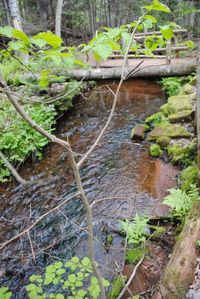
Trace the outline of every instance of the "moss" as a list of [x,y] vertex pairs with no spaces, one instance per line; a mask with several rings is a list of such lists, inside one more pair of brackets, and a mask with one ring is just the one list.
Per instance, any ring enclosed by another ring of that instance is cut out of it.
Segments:
[[176,113],[169,115],[168,118],[169,122],[174,123],[180,122],[183,121],[187,121],[189,120],[190,122],[191,118],[192,110],[182,110],[184,111],[180,111]]
[[139,261],[142,256],[146,253],[146,249],[143,247],[137,247],[139,248],[135,248],[127,250],[126,255],[126,262],[129,264],[135,263],[135,262]]
[[186,192],[191,190],[191,185],[196,186],[197,186],[199,173],[197,165],[193,165],[189,166],[185,169],[182,172],[179,177],[181,185],[181,189]]
[[122,277],[119,275],[117,275],[114,279],[114,280],[112,284],[111,290],[108,297],[110,299],[116,299],[119,295],[124,286],[124,282],[128,282],[127,281],[127,276],[123,276],[124,281],[123,283]]
[[181,94],[192,94],[193,92],[193,86],[188,83],[184,85],[181,89]]
[[156,141],[156,143],[162,147],[165,147],[169,145],[171,139],[169,138],[171,137],[166,136],[163,136],[159,137]]
[[173,138],[184,137],[186,138],[191,137],[191,133],[190,133],[185,129],[181,126],[168,123],[169,124],[164,123],[156,127],[149,133],[148,137],[148,141],[154,141],[158,139],[159,137],[163,136],[167,136]]
[[170,107],[172,106],[167,103],[163,105],[160,107],[161,112],[166,116],[170,115],[170,114],[174,113],[174,110]]
[[160,107],[161,112],[166,116],[168,116],[174,114],[175,114],[181,111],[185,111],[192,110],[192,106],[190,96],[188,95],[176,95],[178,96],[173,96],[168,98],[168,102]]
[[175,163],[184,165],[191,165],[193,162],[194,158],[196,155],[197,148],[196,139],[193,139],[191,143],[187,146],[184,148],[179,145],[175,144],[172,146],[168,146],[167,149],[168,155],[169,155],[172,162]]
[[154,127],[157,125],[167,121],[167,120],[163,113],[162,112],[158,112],[146,118],[145,123],[145,124],[150,125]]
[[[176,269],[171,267],[172,268],[168,269],[167,273],[165,273],[163,281],[163,284],[167,291],[168,291],[166,295],[165,296],[166,299],[182,299],[187,291],[189,286],[192,282],[192,274],[191,277],[187,277],[187,280],[185,281],[180,281],[180,277],[179,274]],[[171,281],[174,287],[175,285],[175,288],[171,286],[171,282],[170,284]]]
[[151,156],[156,157],[158,157],[162,155],[162,151],[159,145],[158,144],[154,144],[150,146],[150,152]]

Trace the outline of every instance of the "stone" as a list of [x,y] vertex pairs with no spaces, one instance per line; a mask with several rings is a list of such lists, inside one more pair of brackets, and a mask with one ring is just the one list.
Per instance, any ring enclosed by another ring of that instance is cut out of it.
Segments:
[[183,137],[187,138],[191,137],[191,133],[190,133],[185,129],[181,126],[168,123],[166,124],[162,124],[154,128],[148,135],[147,141],[154,141],[158,139],[159,137],[163,136],[167,136],[171,138],[176,138]]
[[143,140],[145,137],[145,126],[143,125],[137,125],[132,129],[131,134],[131,139],[136,140]]
[[194,91],[194,87],[188,83],[186,84],[182,87],[182,93],[185,94],[192,94]]
[[171,138],[167,136],[163,136],[159,137],[156,141],[156,143],[162,147],[165,147],[169,145]]
[[176,113],[172,114],[168,116],[168,119],[170,123],[175,123],[184,122],[191,121],[192,119],[192,110],[182,110],[184,111],[179,111]]
[[194,97],[194,93],[193,93],[189,95],[181,95],[173,96],[168,98],[168,102],[160,107],[161,112],[166,116],[168,116],[174,114],[175,114],[181,111],[185,111],[192,110],[192,101]]
[[146,118],[145,123],[146,124],[155,126],[156,125],[166,121],[166,118],[162,112],[158,112]]
[[159,145],[157,144],[152,144],[150,147],[150,152],[151,156],[156,157],[158,157],[162,155],[162,151]]

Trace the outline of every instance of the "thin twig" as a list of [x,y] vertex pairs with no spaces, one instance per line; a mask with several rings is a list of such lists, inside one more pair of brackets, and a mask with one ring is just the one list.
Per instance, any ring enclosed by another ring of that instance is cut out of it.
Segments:
[[29,231],[27,231],[27,234],[30,244],[32,255],[34,261],[35,263],[35,254],[32,242]]
[[0,157],[11,172],[12,174],[18,182],[24,185],[30,185],[36,183],[33,181],[29,181],[25,180],[22,178],[14,167],[8,160],[2,152],[0,150]]

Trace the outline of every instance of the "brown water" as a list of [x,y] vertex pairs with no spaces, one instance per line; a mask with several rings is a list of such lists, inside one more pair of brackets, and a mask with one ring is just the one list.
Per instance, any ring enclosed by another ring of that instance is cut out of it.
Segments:
[[[106,198],[94,207],[94,227],[96,240],[95,245],[96,258],[101,266],[104,275],[111,278],[115,272],[116,264],[122,263],[123,255],[123,245],[120,237],[117,233],[119,219],[134,217],[135,213],[144,214],[166,213],[165,208],[160,207],[159,203],[165,194],[166,190],[174,185],[177,169],[149,156],[148,151],[149,146],[145,141],[141,143],[135,143],[129,139],[131,129],[137,122],[157,111],[164,102],[164,95],[160,85],[152,81],[134,80],[124,83],[120,93],[116,111],[112,123],[98,146],[84,166],[81,172],[84,187],[90,202],[99,199]],[[16,293],[16,298],[23,298],[23,284],[27,282],[28,276],[34,272],[40,273],[42,267],[58,258],[65,260],[75,254],[82,256],[87,255],[87,246],[85,228],[84,210],[79,199],[75,198],[59,211],[49,215],[31,231],[31,238],[37,262],[33,263],[30,244],[26,235],[6,248],[1,253],[1,263],[0,278],[2,275],[2,283],[10,284]],[[1,195],[0,214],[0,242],[2,243],[14,236],[34,222],[37,217],[63,201],[68,196],[76,191],[72,173],[67,160],[67,156],[63,149],[57,145],[49,144],[44,151],[44,158],[40,161],[28,162],[21,168],[21,175],[27,179],[45,179],[46,185],[22,186],[14,182],[0,188]],[[112,95],[105,86],[109,82],[104,82],[96,90],[88,94],[88,98],[80,98],[75,105],[75,108],[58,121],[57,135],[65,139],[69,138],[74,150],[77,154],[77,158],[86,151],[98,135],[100,130],[107,118],[113,99]],[[107,234],[112,234],[114,238],[112,247],[108,250],[104,245]],[[111,89],[116,90],[116,84],[110,84]]]

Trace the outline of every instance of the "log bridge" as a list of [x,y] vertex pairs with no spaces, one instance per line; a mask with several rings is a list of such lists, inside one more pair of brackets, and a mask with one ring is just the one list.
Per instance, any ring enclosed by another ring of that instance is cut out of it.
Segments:
[[[179,29],[173,31],[173,37],[170,42],[167,42],[166,47],[158,48],[153,52],[153,56],[141,55],[137,55],[133,52],[129,52],[125,70],[125,74],[130,74],[128,77],[146,78],[174,76],[182,76],[190,74],[194,70],[196,69],[196,57],[193,56],[189,57],[180,57],[182,52],[190,49],[186,46],[184,42],[187,38],[188,34],[188,29]],[[96,62],[92,54],[81,58],[92,67],[85,69],[74,69],[67,72],[67,75],[75,79],[80,80],[84,78],[84,80],[116,79],[121,78],[121,68],[123,64],[123,56],[119,51],[114,51],[108,58],[107,60],[100,63]],[[138,33],[134,37],[143,49],[146,36],[162,36],[158,30],[153,32]],[[131,71],[137,67],[137,71],[131,74]]]

